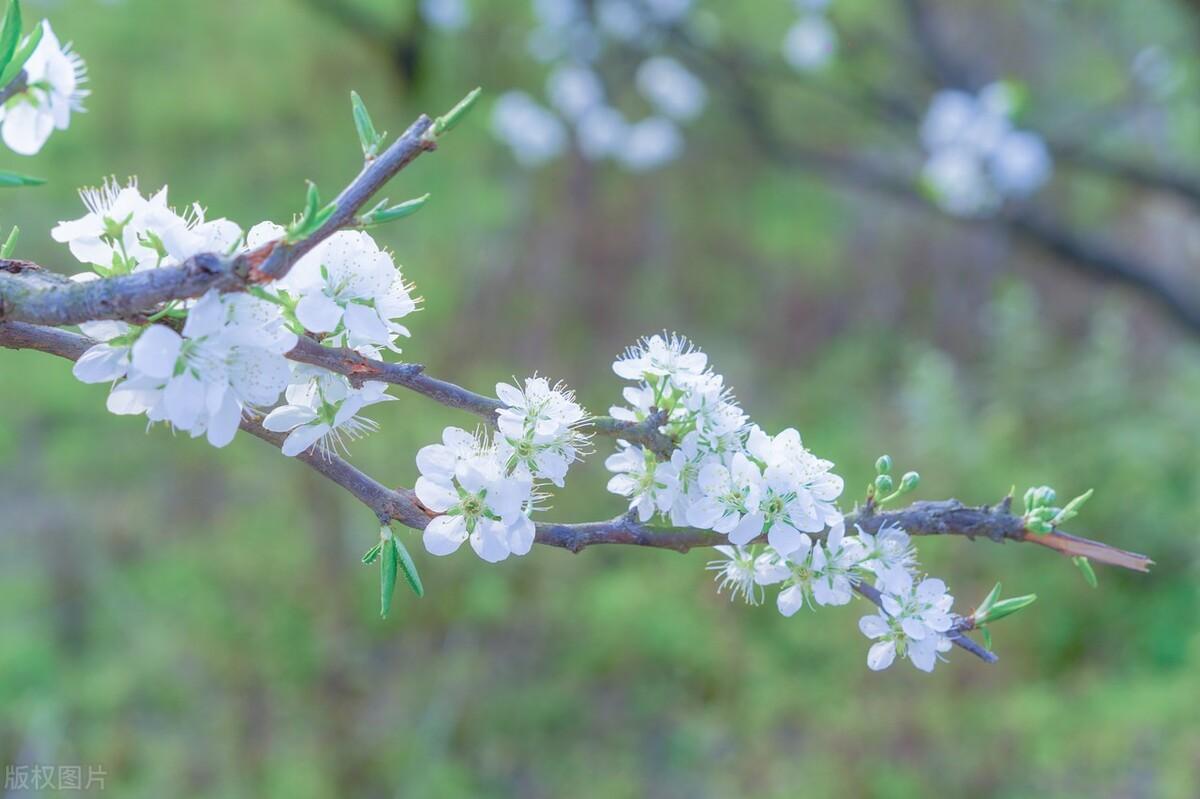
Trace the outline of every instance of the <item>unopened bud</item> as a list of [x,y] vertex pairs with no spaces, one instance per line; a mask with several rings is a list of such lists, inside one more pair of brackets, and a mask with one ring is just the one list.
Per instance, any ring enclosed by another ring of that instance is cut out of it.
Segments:
[[886,475],[891,471],[892,463],[891,457],[885,454],[879,457],[875,464],[875,468],[878,475]]
[[886,474],[880,474],[875,478],[874,485],[877,494],[882,495],[890,494],[893,490],[894,486],[894,482],[890,476]]

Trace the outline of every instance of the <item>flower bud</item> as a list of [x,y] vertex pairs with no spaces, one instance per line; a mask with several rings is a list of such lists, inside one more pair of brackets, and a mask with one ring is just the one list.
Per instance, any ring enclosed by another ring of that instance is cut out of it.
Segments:
[[891,477],[886,474],[879,474],[875,479],[874,484],[877,495],[886,495],[891,493],[894,487],[894,483]]
[[876,473],[880,475],[885,475],[890,472],[892,465],[892,459],[886,454],[879,457],[875,464]]
[[903,475],[899,488],[900,493],[906,493],[915,489],[918,485],[920,481],[920,475],[914,471],[909,471]]

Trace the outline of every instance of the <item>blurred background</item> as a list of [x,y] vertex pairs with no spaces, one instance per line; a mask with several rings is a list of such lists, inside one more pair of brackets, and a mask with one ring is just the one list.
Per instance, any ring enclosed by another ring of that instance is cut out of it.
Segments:
[[[636,337],[667,328],[692,337],[765,429],[792,426],[847,479],[846,506],[861,497],[879,453],[924,476],[918,497],[995,503],[1011,488],[1050,483],[1062,498],[1097,489],[1073,531],[1154,557],[1150,576],[1102,569],[1093,591],[1068,561],[1036,548],[952,539],[918,541],[923,561],[969,610],[1000,580],[1007,594],[1038,593],[1035,608],[995,627],[996,667],[957,652],[931,676],[904,665],[868,672],[859,604],[791,617],[726,601],[703,568],[710,555],[599,547],[577,556],[546,548],[492,567],[466,551],[438,560],[413,547],[428,590],[423,600],[398,592],[391,619],[378,619],[378,572],[358,562],[377,535],[373,515],[334,486],[247,436],[222,451],[104,411],[104,388],[76,383],[66,363],[32,351],[0,356],[0,761],[9,764],[100,764],[116,796],[730,797],[735,796],[1195,797],[1200,794],[1200,598],[1197,591],[1200,191],[1200,5],[1182,0],[928,0],[554,2],[339,0],[29,2],[26,17],[45,15],[90,65],[90,107],[31,160],[9,154],[3,166],[49,178],[47,186],[0,195],[1,222],[22,227],[19,255],[67,271],[75,264],[47,233],[54,222],[82,215],[75,189],[116,174],[243,224],[287,220],[301,205],[306,177],[331,196],[359,167],[348,96],[357,89],[380,127],[398,134],[419,112],[439,113],[481,83],[485,100],[436,154],[420,159],[387,189],[393,201],[433,193],[424,211],[379,232],[425,300],[404,357],[486,394],[497,380],[536,372],[567,381],[595,413],[620,400],[611,359]],[[415,450],[468,418],[398,390],[399,401],[372,410],[383,431],[355,446],[352,462],[390,485],[412,485]],[[622,507],[604,488],[605,441],[554,502],[559,520],[606,519]],[[1005,134],[1028,133],[1006,151],[945,109],[968,98]]]

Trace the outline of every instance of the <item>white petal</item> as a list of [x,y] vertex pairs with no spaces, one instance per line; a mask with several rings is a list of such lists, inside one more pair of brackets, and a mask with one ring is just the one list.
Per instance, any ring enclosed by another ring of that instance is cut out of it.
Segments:
[[306,451],[330,431],[329,424],[311,424],[298,426],[289,434],[282,445],[281,450],[285,456],[293,457]]
[[109,382],[125,375],[127,366],[124,359],[128,351],[124,348],[117,348],[101,343],[89,348],[76,362],[72,369],[73,375],[83,383],[98,383]]
[[876,671],[882,670],[887,668],[893,663],[895,656],[895,643],[891,641],[881,641],[871,646],[868,655],[867,662],[870,669]]
[[802,589],[798,586],[793,585],[780,592],[777,599],[777,606],[781,614],[788,618],[793,615],[803,606],[804,596]]
[[232,441],[237,431],[241,418],[242,407],[231,391],[226,391],[218,410],[209,418],[207,433],[207,439],[210,445],[219,448],[226,446]]
[[155,324],[147,328],[133,345],[131,352],[132,366],[136,371],[153,378],[166,379],[173,375],[182,342],[179,334],[167,327]]
[[467,537],[465,522],[461,516],[439,516],[430,520],[423,533],[423,543],[428,552],[436,556],[443,556],[451,554],[456,551]]
[[881,615],[870,615],[860,618],[859,624],[859,628],[862,633],[869,638],[878,638],[887,634],[891,627]]
[[165,388],[163,397],[168,420],[179,430],[190,430],[195,427],[205,407],[205,388],[203,383],[189,373],[186,372],[169,380]]
[[297,317],[307,330],[314,332],[330,332],[334,330],[342,316],[342,308],[331,299],[322,293],[314,291],[304,295],[295,308]]
[[458,504],[458,494],[449,483],[422,476],[417,479],[414,489],[418,499],[427,507],[437,512],[444,512]]
[[351,303],[346,306],[344,313],[344,319],[349,335],[351,346],[357,346],[361,344],[386,344],[392,340],[388,330],[381,320],[377,311],[373,308],[356,303]]
[[316,418],[316,413],[308,407],[291,405],[285,405],[271,411],[265,418],[262,423],[266,429],[275,432],[284,432],[289,431],[298,426],[310,422]]

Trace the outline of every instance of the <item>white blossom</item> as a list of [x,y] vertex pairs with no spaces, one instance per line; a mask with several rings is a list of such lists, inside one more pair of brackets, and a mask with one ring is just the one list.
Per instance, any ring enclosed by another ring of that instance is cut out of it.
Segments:
[[684,336],[656,334],[642,339],[625,351],[613,364],[613,370],[620,377],[630,380],[643,380],[653,384],[659,384],[663,378],[675,386],[683,385],[686,381],[703,375],[707,364],[707,355],[696,349]]
[[954,625],[950,611],[954,598],[947,594],[945,585],[940,579],[928,578],[916,585],[910,579],[881,593],[882,608],[880,614],[864,616],[858,625],[865,636],[876,640],[868,654],[868,666],[873,670],[886,669],[897,655],[908,657],[917,668],[927,672],[932,671],[940,653],[948,651],[953,646],[946,635]]
[[740,595],[748,605],[760,605],[764,597],[764,589],[757,578],[762,568],[761,562],[752,551],[741,546],[719,545],[713,548],[721,557],[708,562],[706,569],[716,572],[714,579],[718,582],[718,594],[728,588],[730,601],[736,600]]
[[493,107],[491,124],[494,134],[510,148],[518,162],[525,166],[539,166],[559,156],[566,146],[567,136],[565,128],[560,119],[522,91],[509,91],[499,97]]
[[801,72],[809,72],[825,68],[836,54],[838,42],[836,31],[823,15],[815,13],[809,13],[804,15],[788,29],[783,42],[782,51],[785,61],[794,69]]
[[86,80],[86,70],[83,60],[71,50],[70,45],[61,46],[48,21],[43,21],[41,39],[23,67],[26,77],[26,88],[0,107],[0,135],[9,148],[20,155],[34,155],[40,150],[54,129],[64,130],[68,128],[71,114],[83,112],[82,102],[89,92],[81,87]]
[[532,377],[525,380],[522,387],[500,382],[496,387],[497,395],[506,406],[497,410],[500,444],[509,461],[509,471],[516,470],[535,479],[546,479],[562,488],[569,467],[578,457],[587,440],[579,428],[587,421],[587,414],[575,400],[573,393],[561,385],[551,386],[546,378]]
[[707,92],[703,83],[675,59],[665,56],[653,56],[639,66],[635,78],[636,86],[643,96],[661,113],[676,120],[687,121],[694,119],[702,112],[707,101]]
[[528,476],[509,473],[495,447],[481,438],[473,437],[456,428],[447,428],[443,435],[443,444],[430,445],[419,451],[416,461],[421,474],[416,483],[415,492],[419,500],[431,510],[441,514],[433,518],[425,529],[423,539],[426,549],[433,555],[450,555],[468,540],[479,557],[490,562],[500,562],[510,555],[524,555],[531,549],[535,532],[529,513],[533,502],[532,481]]
[[860,567],[873,574],[877,580],[877,587],[883,590],[904,586],[911,581],[911,573],[916,566],[916,554],[908,534],[902,529],[896,526],[884,524],[874,535],[866,533],[858,526],[858,536],[863,552]]
[[349,441],[358,439],[378,429],[377,423],[359,415],[366,407],[395,399],[386,392],[388,384],[378,381],[367,381],[355,388],[344,376],[314,367],[297,364],[293,381],[285,391],[286,403],[272,410],[263,421],[263,426],[270,431],[288,433],[281,447],[283,454],[292,457],[314,448],[326,458],[347,450]]
[[801,546],[808,546],[811,542],[806,533],[816,533],[843,520],[834,502],[840,495],[844,484],[841,478],[829,471],[833,463],[817,458],[803,446],[798,432],[790,428],[773,437],[768,436],[755,425],[748,435],[746,447],[749,454],[764,464],[764,485],[759,508],[770,545],[784,556]]
[[577,64],[565,64],[555,68],[547,79],[547,96],[556,109],[565,117],[572,120],[579,120],[590,111],[604,103],[604,91],[602,83],[594,71],[585,66]]
[[626,140],[618,155],[621,164],[629,170],[635,172],[644,172],[656,169],[677,158],[683,149],[683,138],[677,126],[671,120],[664,117],[652,116],[632,124],[628,129]]
[[332,344],[353,347],[387,347],[395,350],[394,341],[398,335],[409,336],[409,330],[395,320],[405,317],[417,308],[407,285],[389,253],[379,247],[370,235],[361,231],[339,231],[328,238],[299,260],[279,284],[295,301],[295,316],[308,331],[330,334],[326,340]]
[[624,441],[618,441],[619,450],[606,459],[605,466],[608,470],[616,473],[610,480],[607,486],[608,491],[628,498],[630,511],[636,510],[640,521],[646,522],[657,512],[665,514],[670,512],[678,489],[678,482],[674,466],[657,460],[652,452]]
[[735,453],[728,468],[719,462],[708,462],[701,471],[698,480],[700,496],[692,503],[688,513],[688,521],[691,525],[728,535],[731,542],[736,545],[747,544],[763,531],[763,515],[759,512],[763,481],[761,470],[742,453]]

